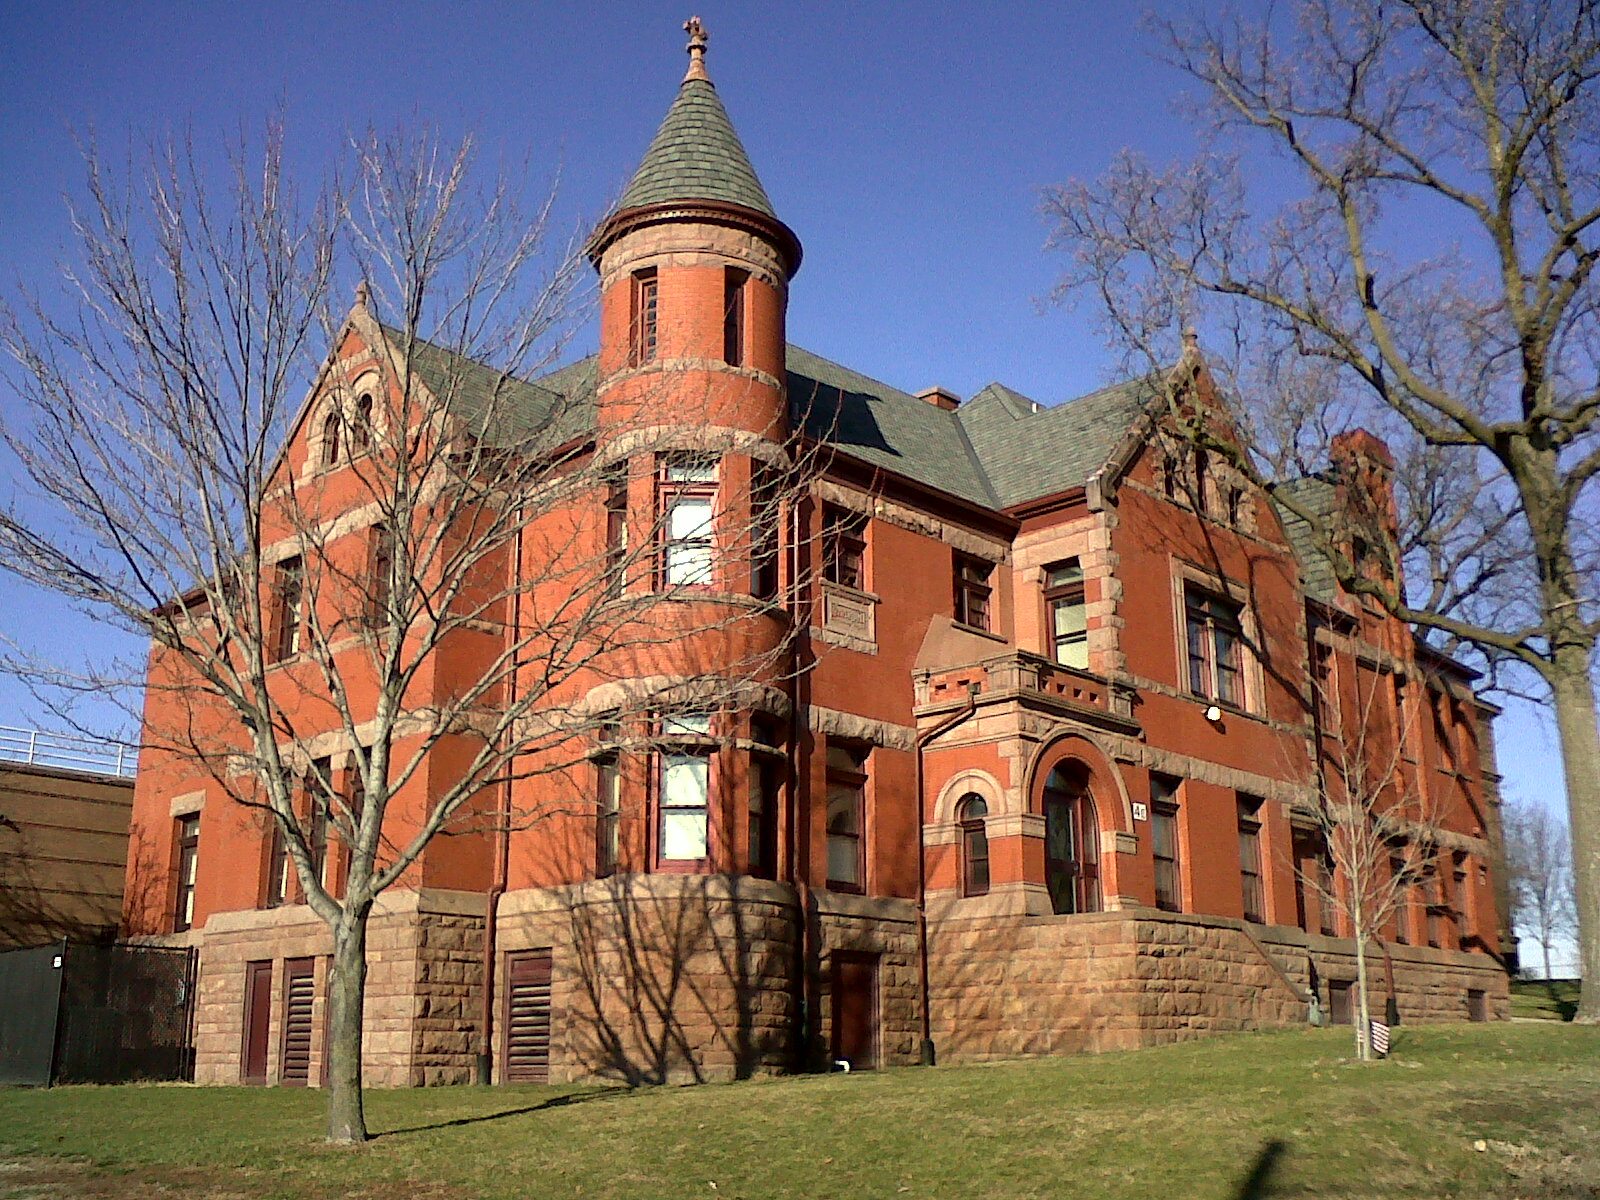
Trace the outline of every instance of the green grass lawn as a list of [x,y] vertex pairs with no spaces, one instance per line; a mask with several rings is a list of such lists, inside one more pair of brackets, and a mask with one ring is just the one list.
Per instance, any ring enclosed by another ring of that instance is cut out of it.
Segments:
[[1571,1021],[1578,1005],[1580,985],[1576,980],[1545,981],[1541,980],[1516,980],[1511,983],[1511,1012],[1514,1017],[1534,1019]]
[[445,1089],[372,1092],[368,1110],[376,1141],[351,1151],[319,1143],[323,1104],[317,1092],[164,1086],[0,1091],[0,1198],[93,1197],[140,1200],[156,1197],[349,1197],[364,1200],[575,1197],[679,1198],[1048,1197],[1183,1200],[1192,1197],[1600,1197],[1600,1028],[1522,1023],[1399,1028],[1391,1061],[1364,1066],[1349,1062],[1349,1029],[1246,1035],[1104,1056],[626,1092],[555,1088]]

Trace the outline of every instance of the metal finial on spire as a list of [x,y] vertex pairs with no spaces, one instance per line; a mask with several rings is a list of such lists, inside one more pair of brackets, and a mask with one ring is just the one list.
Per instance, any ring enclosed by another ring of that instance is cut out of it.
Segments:
[[690,57],[690,64],[684,81],[695,79],[709,81],[704,61],[707,45],[708,35],[704,25],[698,16],[693,16],[683,24],[683,28],[690,38],[686,47]]

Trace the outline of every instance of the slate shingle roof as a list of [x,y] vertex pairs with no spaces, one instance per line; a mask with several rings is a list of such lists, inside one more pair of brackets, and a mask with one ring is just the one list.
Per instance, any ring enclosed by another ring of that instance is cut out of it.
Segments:
[[707,79],[686,79],[619,202],[621,210],[650,204],[699,199],[738,204],[776,219],[775,212],[713,86]]
[[[991,383],[954,413],[794,345],[787,349],[787,381],[791,420],[810,436],[833,445],[841,453],[988,509],[1003,509],[1032,498],[1080,487],[1104,464],[1157,394],[1144,379],[1116,385],[1047,409],[999,383]],[[596,361],[592,356],[530,381],[514,378],[428,342],[418,341],[414,361],[424,383],[469,425],[490,420],[494,440],[508,446],[534,437],[548,445],[553,433],[562,441],[592,428]],[[403,335],[385,326],[391,340]]]
[[[1306,591],[1311,598],[1330,605],[1337,601],[1340,591],[1332,565],[1317,547],[1310,525],[1280,504],[1275,506],[1289,544],[1299,562]],[[1338,501],[1335,485],[1322,477],[1311,476],[1282,483],[1278,490],[1289,492],[1297,502],[1322,516],[1332,515],[1337,509]]]
[[1159,394],[1147,378],[1124,382],[1047,409],[997,382],[989,384],[953,414],[961,423],[1001,507],[1082,486],[1109,458],[1137,420]]

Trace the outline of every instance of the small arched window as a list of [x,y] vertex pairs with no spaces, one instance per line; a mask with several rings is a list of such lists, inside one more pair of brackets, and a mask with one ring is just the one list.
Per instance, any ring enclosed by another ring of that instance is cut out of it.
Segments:
[[362,393],[355,402],[350,431],[350,449],[353,454],[366,449],[370,446],[373,406],[373,399],[370,393]]
[[334,408],[327,415],[322,425],[321,452],[322,465],[327,466],[335,465],[339,460],[340,452],[341,417],[338,409]]
[[987,802],[976,793],[967,793],[959,802],[957,812],[961,833],[961,853],[962,895],[968,897],[980,896],[988,893],[990,885],[989,849],[986,830]]

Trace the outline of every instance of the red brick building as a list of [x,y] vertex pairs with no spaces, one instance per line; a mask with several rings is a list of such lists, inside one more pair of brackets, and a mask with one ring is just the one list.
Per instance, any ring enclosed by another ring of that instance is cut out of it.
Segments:
[[[487,1044],[495,1080],[713,1078],[848,1060],[857,1066],[917,1062],[925,1034],[943,1061],[1130,1046],[1217,1031],[1303,1023],[1310,999],[1342,1016],[1355,973],[1348,927],[1318,903],[1317,770],[1352,711],[1386,728],[1408,784],[1444,807],[1437,871],[1390,927],[1384,955],[1405,1020],[1504,1016],[1503,916],[1494,887],[1496,781],[1488,706],[1474,698],[1471,673],[1420,646],[1410,631],[1340,592],[1302,530],[1222,463],[1183,452],[1167,430],[1161,389],[1135,380],[1047,409],[996,382],[965,401],[936,388],[912,395],[788,344],[784,314],[801,242],[773,211],[695,50],[689,74],[629,187],[590,245],[602,285],[600,354],[538,382],[544,392],[591,397],[601,441],[609,410],[677,392],[711,398],[731,447],[702,479],[708,497],[752,471],[791,427],[829,444],[827,464],[784,534],[821,552],[801,606],[759,619],[803,621],[799,668],[744,711],[706,714],[708,737],[692,756],[614,756],[601,744],[556,818],[507,835],[503,881],[492,834],[439,838],[373,916],[365,1055],[371,1083],[469,1082]],[[179,760],[148,754],[137,785],[131,931],[200,947],[197,1078],[315,1083],[323,1055],[327,930],[279,884],[271,834]],[[1383,447],[1359,433],[1335,447],[1333,472],[1301,485],[1316,501],[1338,506],[1357,474],[1383,482]],[[382,375],[384,328],[358,307],[338,346],[352,373]],[[315,420],[303,421],[284,463],[296,472],[317,450]],[[346,771],[340,731],[331,727],[307,751]],[[623,513],[656,503],[647,477],[619,499]],[[1193,355],[1178,367],[1204,393],[1204,367]]]

